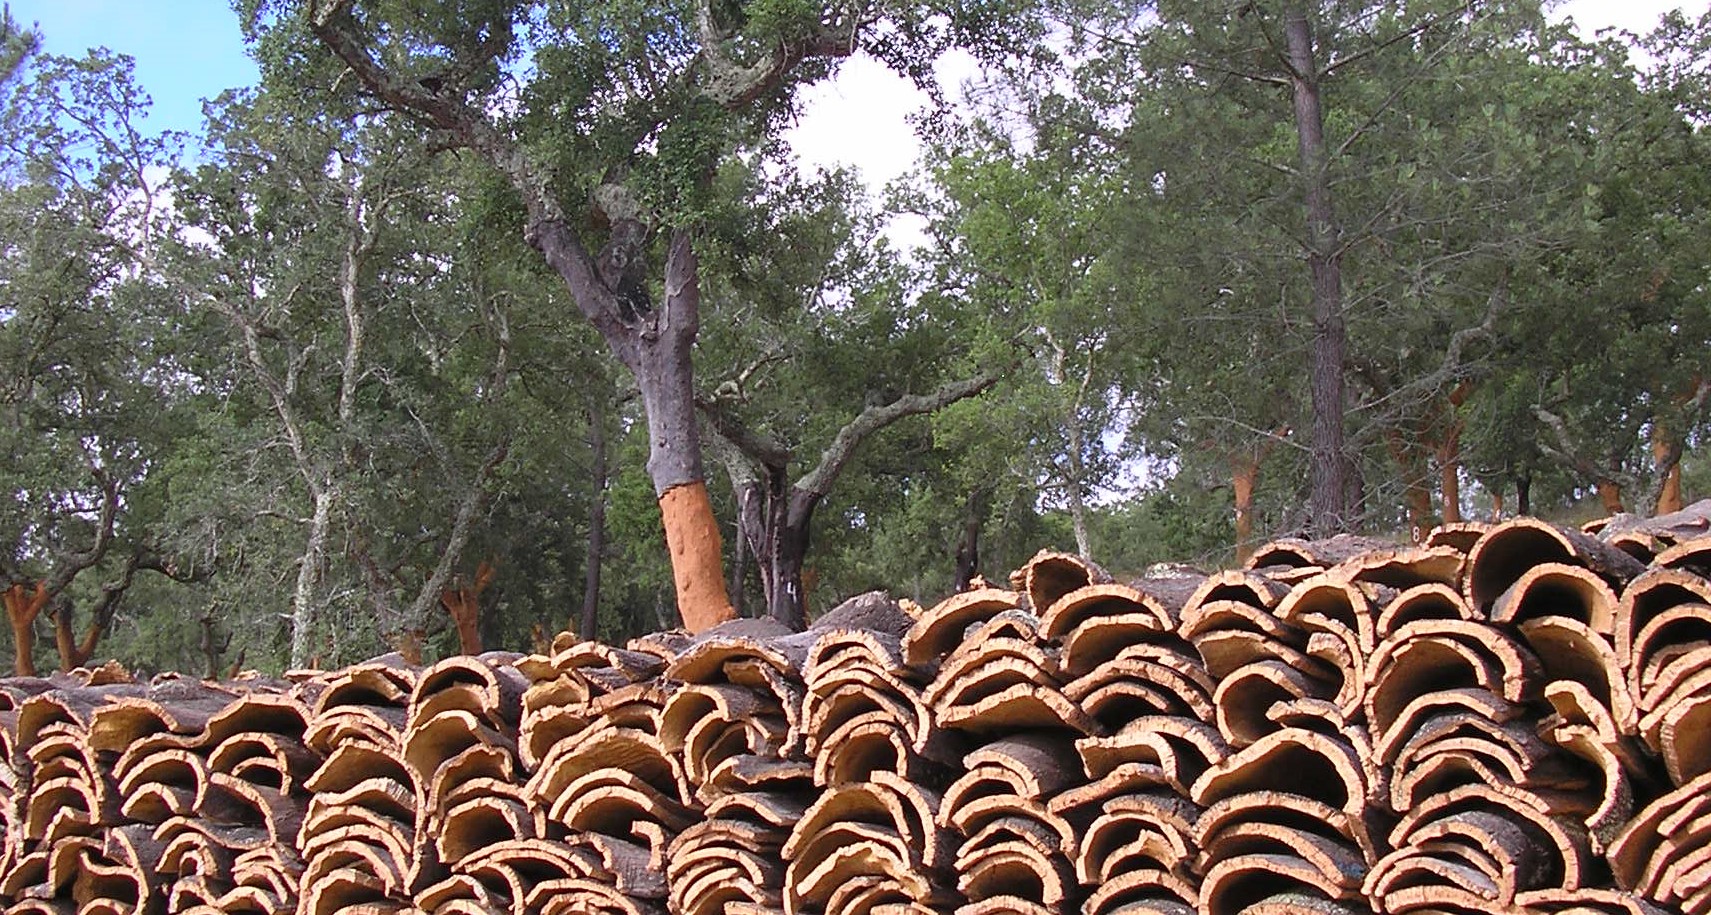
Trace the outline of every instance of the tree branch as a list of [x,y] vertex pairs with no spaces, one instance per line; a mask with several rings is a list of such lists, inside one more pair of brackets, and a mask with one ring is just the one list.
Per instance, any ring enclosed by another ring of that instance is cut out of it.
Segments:
[[971,378],[949,382],[926,394],[902,396],[888,404],[869,407],[839,431],[824,452],[818,465],[795,484],[794,489],[815,499],[822,498],[827,494],[857,449],[868,437],[903,418],[930,413],[957,401],[979,394],[994,385],[1004,374],[1003,370],[989,370]]
[[69,554],[44,581],[45,594],[51,599],[64,591],[78,575],[100,562],[108,553],[114,538],[115,519],[120,499],[120,484],[98,467],[92,467],[91,473],[102,491],[102,501],[94,539],[88,550]]
[[1368,46],[1341,58],[1328,62],[1320,71],[1320,79],[1329,77],[1342,68],[1371,56],[1397,43],[1409,40],[1454,16],[1458,16],[1472,9],[1472,3],[1465,3],[1434,17],[1430,17],[1423,22],[1392,37]]
[[311,30],[351,71],[365,87],[386,102],[425,118],[431,125],[450,134],[457,144],[475,151],[506,176],[522,198],[529,219],[524,235],[566,282],[580,311],[615,348],[629,337],[612,293],[600,280],[595,260],[569,225],[563,209],[550,190],[546,180],[512,139],[494,128],[482,113],[461,101],[423,86],[418,80],[396,78],[376,61],[358,34],[349,10],[352,0],[330,0],[323,5],[312,5],[309,14]]
[[1534,406],[1532,413],[1552,433],[1556,443],[1539,442],[1540,451],[1581,475],[1596,479],[1607,479],[1624,488],[1632,488],[1637,482],[1634,477],[1613,467],[1607,469],[1599,467],[1591,461],[1577,454],[1577,449],[1563,419],[1541,406]]
[[707,419],[712,431],[721,439],[747,459],[761,465],[779,468],[787,466],[794,457],[794,451],[776,439],[748,428],[742,421],[729,413],[718,399],[697,394],[696,405],[701,415]]

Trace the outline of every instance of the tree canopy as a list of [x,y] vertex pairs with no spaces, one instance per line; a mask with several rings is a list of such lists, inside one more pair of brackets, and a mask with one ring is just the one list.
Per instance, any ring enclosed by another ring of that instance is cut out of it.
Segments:
[[[1573,522],[1612,512],[1666,512],[1711,493],[1707,219],[1711,209],[1711,18],[1668,14],[1648,34],[1583,37],[1530,2],[1134,4],[992,0],[960,4],[464,0],[246,0],[238,5],[262,80],[209,101],[201,131],[155,134],[141,126],[150,101],[123,55],[45,56],[35,31],[0,20],[0,449],[0,582],[17,673],[99,662],[208,672],[343,663],[392,649],[414,659],[492,648],[533,650],[565,628],[607,638],[762,614],[796,626],[872,587],[926,602],[1015,567],[1041,546],[1076,551],[1131,574],[1168,559],[1224,564],[1272,536],[1357,531],[1408,539],[1440,523],[1534,512]],[[853,172],[802,168],[783,139],[809,87],[865,54],[931,90],[920,161],[907,179],[877,190]],[[964,93],[942,93],[933,66],[953,50],[981,68]]]

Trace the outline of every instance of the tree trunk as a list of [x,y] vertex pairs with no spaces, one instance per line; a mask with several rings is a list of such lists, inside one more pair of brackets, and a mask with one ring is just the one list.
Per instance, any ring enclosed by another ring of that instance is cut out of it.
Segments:
[[1460,469],[1459,456],[1459,434],[1456,434],[1452,449],[1443,446],[1438,450],[1437,461],[1441,507],[1441,521],[1446,524],[1460,523],[1463,519],[1460,508],[1461,492],[1459,475]]
[[1517,514],[1521,516],[1528,516],[1532,515],[1530,496],[1532,479],[1530,474],[1523,474],[1517,478]]
[[594,639],[597,633],[602,568],[605,549],[607,491],[609,483],[608,450],[604,427],[604,417],[601,411],[589,410],[589,435],[594,493],[590,508],[589,524],[585,565],[584,592],[578,631],[582,639]]
[[[1080,413],[1093,377],[1094,360],[1090,352],[1085,368],[1076,386],[1076,393],[1063,407],[1061,420],[1066,431],[1067,445],[1066,461],[1067,471],[1063,480],[1078,554],[1084,558],[1090,558],[1091,550],[1088,528],[1088,514],[1085,501],[1086,471],[1083,455],[1085,443]],[[1063,386],[1069,385],[1067,353],[1048,329],[1042,328],[1042,334],[1052,350],[1051,372],[1056,384]]]
[[33,677],[38,675],[33,659],[34,633],[33,624],[50,598],[45,581],[37,581],[33,588],[27,589],[22,583],[15,583],[0,594],[12,629],[15,649],[14,676]]
[[310,662],[312,630],[316,613],[317,589],[324,561],[334,492],[322,487],[314,495],[309,534],[301,557],[292,601],[291,620],[291,645],[290,664],[292,668],[303,668]]
[[752,558],[762,585],[763,601],[770,590],[767,562],[768,551],[766,535],[765,508],[766,497],[759,479],[751,475],[739,479],[733,474],[733,487],[737,502],[736,529],[737,533],[739,561],[734,564],[730,588],[734,610],[740,616],[745,615],[747,570],[748,560]]
[[1654,461],[1654,471],[1661,475],[1653,514],[1659,515],[1680,511],[1684,506],[1681,478],[1680,458],[1683,450],[1683,444],[1675,439],[1661,421],[1654,420],[1651,432],[1651,449]]
[[653,328],[620,336],[613,344],[637,378],[649,431],[649,455],[646,467],[655,488],[672,563],[679,613],[685,627],[694,634],[736,616],[725,589],[721,537],[705,482],[695,405],[691,351],[698,332],[699,287],[698,264],[687,232],[674,233],[666,268],[666,301],[663,310],[651,316]]
[[56,647],[60,660],[60,671],[67,672],[85,666],[94,653],[104,629],[101,619],[93,619],[80,642],[76,637],[72,625],[70,609],[61,604],[59,609],[53,615]]
[[769,592],[768,616],[796,631],[805,630],[807,623],[803,568],[810,541],[811,520],[821,496],[793,487],[780,501],[782,510],[772,513],[775,522],[769,537],[772,588]]
[[1091,550],[1086,506],[1078,483],[1072,482],[1069,488],[1069,505],[1072,523],[1072,529],[1078,553],[1083,559],[1091,559]]
[[793,485],[788,482],[789,449],[775,443],[768,443],[740,428],[739,424],[714,412],[714,421],[724,428],[716,440],[731,445],[727,458],[739,504],[738,535],[747,538],[758,565],[769,616],[795,629],[805,628],[807,595],[804,585],[804,562],[809,544],[813,514],[866,437],[903,418],[930,413],[963,398],[972,397],[998,381],[1001,372],[992,371],[974,378],[949,382],[924,395],[905,394],[886,404],[870,405],[838,431],[814,468]]
[[1253,519],[1254,491],[1261,460],[1250,456],[1232,460],[1232,486],[1234,497],[1234,516],[1237,563],[1243,563],[1252,556],[1255,548]]
[[394,648],[406,663],[416,665],[422,665],[424,657],[425,634],[423,630],[411,628],[398,629],[392,639]]
[[221,661],[232,640],[232,634],[229,630],[222,639],[218,632],[215,612],[217,605],[212,603],[198,621],[200,629],[199,647],[203,655],[205,675],[209,679],[217,679],[221,674],[222,668]]
[[454,615],[459,643],[459,653],[465,655],[479,655],[483,650],[483,642],[480,632],[480,620],[479,605],[472,603]]
[[1600,478],[1596,483],[1596,490],[1604,511],[1610,514],[1618,514],[1625,511],[1622,495],[1622,489],[1620,484],[1607,478]]
[[452,587],[442,590],[439,599],[441,604],[453,618],[459,645],[459,653],[465,655],[481,654],[483,648],[480,626],[481,615],[480,606],[481,596],[491,583],[496,573],[496,564],[492,561],[481,561],[478,565],[474,581],[466,584],[461,575],[454,582]]
[[1463,519],[1460,508],[1461,492],[1459,475],[1460,467],[1460,442],[1465,423],[1459,411],[1474,387],[1470,382],[1462,382],[1449,394],[1445,431],[1438,444],[1435,455],[1439,476],[1442,521],[1446,524],[1460,523]]
[[986,487],[977,487],[971,490],[965,505],[962,530],[955,553],[956,572],[955,589],[960,592],[968,589],[979,572],[980,562],[979,541],[986,513],[986,502],[992,491]]
[[1398,469],[1403,487],[1403,502],[1407,517],[1411,542],[1420,543],[1426,532],[1434,525],[1432,495],[1427,482],[1428,473],[1424,455],[1419,445],[1401,429],[1393,427],[1385,431],[1386,447]]
[[1344,460],[1344,381],[1347,341],[1341,289],[1341,235],[1331,196],[1319,74],[1314,52],[1312,29],[1304,4],[1292,3],[1286,12],[1284,24],[1306,220],[1307,260],[1311,277],[1313,329],[1311,381],[1313,419],[1311,441],[1311,525],[1315,535],[1328,536],[1345,531],[1349,525]]
[[673,487],[660,496],[659,502],[673,573],[679,614],[685,628],[693,634],[736,617],[725,592],[721,556],[721,537],[705,483],[699,480]]

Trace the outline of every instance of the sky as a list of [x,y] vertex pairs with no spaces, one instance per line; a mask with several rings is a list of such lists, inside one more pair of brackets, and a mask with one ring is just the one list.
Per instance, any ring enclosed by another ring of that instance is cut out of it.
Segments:
[[[22,23],[37,23],[48,52],[78,57],[89,47],[102,46],[134,57],[138,79],[154,100],[151,127],[196,132],[202,124],[201,102],[231,88],[254,84],[256,68],[246,55],[235,14],[225,0],[10,0],[12,15]],[[787,136],[805,166],[855,166],[875,188],[901,175],[912,166],[919,149],[906,117],[926,104],[924,96],[910,84],[870,59],[859,57],[846,62],[835,79],[810,89],[805,114]],[[1667,9],[1681,8],[1694,15],[1705,11],[1709,0],[1570,0],[1557,6],[1556,16],[1571,16],[1584,31],[1612,26],[1643,32]],[[958,68],[954,62],[940,69],[942,82],[955,83]]]

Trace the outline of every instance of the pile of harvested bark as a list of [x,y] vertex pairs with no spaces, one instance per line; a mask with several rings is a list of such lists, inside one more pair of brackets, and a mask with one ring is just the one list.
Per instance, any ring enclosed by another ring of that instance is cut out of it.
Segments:
[[116,668],[0,683],[0,901],[8,913],[302,912],[547,913],[964,913],[1711,912],[1711,544],[1702,513],[1585,532],[1528,520],[1437,529],[1423,546],[1402,548],[1351,538],[1266,545],[1245,569],[1117,582],[1078,557],[1041,553],[1003,587],[979,586],[925,610],[868,594],[794,634],[762,621],[736,621],[695,639],[669,632],[615,648],[561,637],[550,655],[485,654],[415,669],[392,658],[276,681],[209,683],[169,676],[138,684]]

